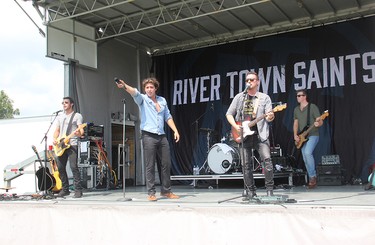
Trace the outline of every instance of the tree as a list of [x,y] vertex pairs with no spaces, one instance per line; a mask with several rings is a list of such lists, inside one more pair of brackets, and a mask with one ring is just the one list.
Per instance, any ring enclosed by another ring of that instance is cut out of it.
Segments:
[[0,119],[5,119],[14,118],[14,115],[18,115],[20,114],[19,109],[13,109],[13,102],[3,90],[1,90],[0,95]]

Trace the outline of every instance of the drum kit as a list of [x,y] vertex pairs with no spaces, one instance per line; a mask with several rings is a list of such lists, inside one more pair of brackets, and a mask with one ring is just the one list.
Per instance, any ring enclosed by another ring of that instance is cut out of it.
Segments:
[[[207,153],[207,158],[202,167],[204,168],[206,173],[220,174],[235,173],[242,172],[241,160],[240,155],[239,144],[234,141],[232,137],[230,132],[226,134],[223,138],[221,138],[220,143],[215,143],[211,148],[210,145],[211,135],[215,130],[204,128],[200,128],[201,131],[207,132],[207,149],[209,149]],[[252,170],[259,170],[261,165],[254,153],[255,153],[253,149],[254,169]]]

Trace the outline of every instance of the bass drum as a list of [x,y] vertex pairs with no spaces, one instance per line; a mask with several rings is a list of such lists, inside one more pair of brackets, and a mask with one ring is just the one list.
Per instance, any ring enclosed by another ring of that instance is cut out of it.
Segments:
[[239,155],[236,149],[233,147],[223,143],[217,143],[211,147],[210,151],[209,151],[207,160],[209,168],[215,173],[218,174],[222,174],[226,173],[230,170],[236,169],[239,165]]

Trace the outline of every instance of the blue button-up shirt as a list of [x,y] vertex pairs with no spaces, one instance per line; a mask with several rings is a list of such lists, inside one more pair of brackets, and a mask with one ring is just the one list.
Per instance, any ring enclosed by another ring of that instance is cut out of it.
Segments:
[[172,116],[169,109],[165,98],[156,95],[156,99],[160,107],[159,113],[156,108],[156,104],[146,95],[148,94],[142,94],[137,90],[133,98],[135,102],[138,106],[140,110],[141,120],[140,128],[141,130],[156,134],[161,135],[165,134],[164,127],[164,123],[168,121]]

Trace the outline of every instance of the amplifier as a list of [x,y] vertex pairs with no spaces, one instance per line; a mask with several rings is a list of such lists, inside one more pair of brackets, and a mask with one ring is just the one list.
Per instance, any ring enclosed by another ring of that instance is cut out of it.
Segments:
[[88,125],[87,130],[87,134],[84,135],[87,135],[89,137],[96,137],[103,138],[104,136],[104,126],[102,125]]
[[340,162],[339,155],[324,155],[323,157],[322,155],[321,165],[331,165],[340,164]]
[[270,147],[271,158],[272,157],[281,157],[282,155],[282,149],[279,147]]
[[317,185],[320,186],[337,186],[342,185],[342,179],[341,175],[318,175],[317,181]]
[[331,165],[318,165],[317,168],[317,172],[319,176],[319,174],[328,175],[341,175],[341,165],[339,164],[335,164]]

